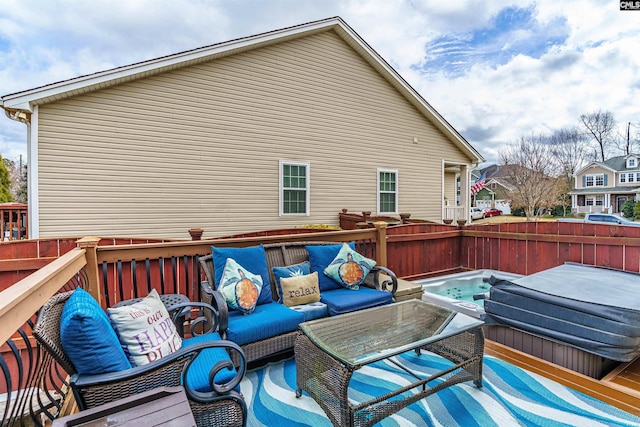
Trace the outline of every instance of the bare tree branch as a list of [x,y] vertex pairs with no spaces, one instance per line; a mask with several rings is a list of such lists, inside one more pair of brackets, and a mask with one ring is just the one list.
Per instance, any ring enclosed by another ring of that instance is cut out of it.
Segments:
[[584,114],[580,116],[582,127],[586,130],[586,134],[590,136],[591,139],[595,141],[597,146],[595,147],[598,153],[598,157],[596,159],[604,162],[609,154],[608,151],[614,140],[615,120],[611,112],[603,112],[600,110],[588,114]]
[[541,214],[541,210],[555,205],[560,191],[559,181],[557,177],[559,168],[556,158],[553,153],[553,145],[548,142],[548,138],[541,136],[532,136],[530,137],[522,137],[517,144],[506,146],[500,153],[500,158],[503,165],[504,177],[515,187],[511,194],[512,203],[523,208],[528,219],[532,219]]

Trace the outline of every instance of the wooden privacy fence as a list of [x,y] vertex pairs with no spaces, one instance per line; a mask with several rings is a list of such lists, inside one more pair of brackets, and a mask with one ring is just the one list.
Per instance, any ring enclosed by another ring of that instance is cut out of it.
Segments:
[[466,269],[492,269],[528,275],[569,262],[574,262],[635,272],[640,272],[640,227],[553,221],[555,222],[532,222],[479,225],[464,228],[461,239],[461,266]]

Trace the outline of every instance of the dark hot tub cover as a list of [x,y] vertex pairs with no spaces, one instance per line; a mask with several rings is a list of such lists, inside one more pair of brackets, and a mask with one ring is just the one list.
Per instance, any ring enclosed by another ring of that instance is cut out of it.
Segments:
[[492,277],[489,298],[485,300],[486,323],[506,325],[554,340],[606,358],[621,361],[630,361],[640,354],[640,274],[604,268],[568,263],[557,267],[509,281]]

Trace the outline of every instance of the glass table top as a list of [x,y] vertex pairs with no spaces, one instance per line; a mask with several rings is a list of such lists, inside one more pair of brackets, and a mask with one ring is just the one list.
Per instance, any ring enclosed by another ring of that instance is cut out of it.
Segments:
[[370,309],[302,323],[299,328],[316,346],[346,365],[354,368],[393,356],[457,334],[461,332],[481,326],[484,322],[476,318],[436,305],[414,299]]

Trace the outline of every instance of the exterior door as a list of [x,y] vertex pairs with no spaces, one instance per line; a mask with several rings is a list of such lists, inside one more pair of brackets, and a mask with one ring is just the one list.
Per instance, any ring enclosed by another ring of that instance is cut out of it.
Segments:
[[626,202],[627,198],[626,196],[618,196],[617,199],[617,208],[616,212],[621,212],[622,208],[622,205]]

